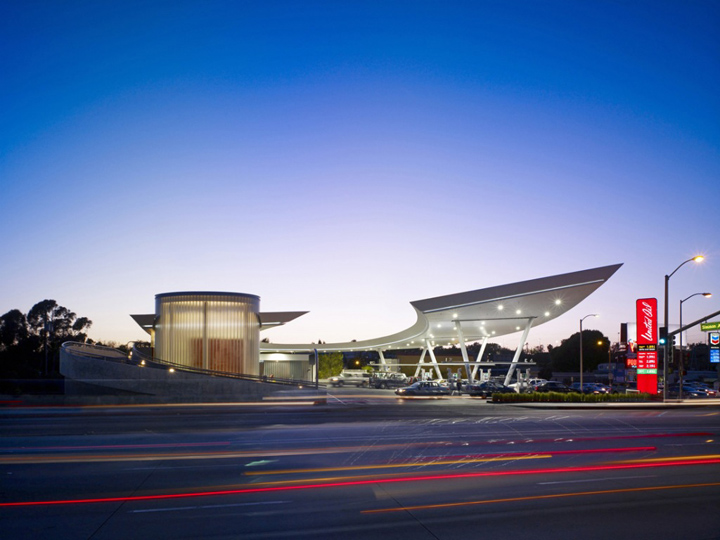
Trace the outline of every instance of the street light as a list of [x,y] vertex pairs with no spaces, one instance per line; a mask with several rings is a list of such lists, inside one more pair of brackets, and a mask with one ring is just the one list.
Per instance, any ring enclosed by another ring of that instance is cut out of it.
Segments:
[[[612,344],[609,338],[607,338],[608,346],[608,369],[609,373],[608,377],[609,387],[612,391],[612,383],[614,376],[614,363],[612,360]],[[597,345],[601,346],[604,345],[605,340],[599,340]]]
[[682,307],[684,302],[695,296],[703,296],[707,298],[711,297],[713,295],[708,292],[703,293],[695,293],[680,301],[679,308],[680,306],[679,312],[680,330],[679,335],[680,355],[680,359],[678,363],[679,379],[679,399],[682,399],[683,371],[684,364],[682,336],[683,327],[682,318]]
[[[664,325],[667,331],[668,329],[668,310],[669,288],[669,280],[675,272],[690,261],[701,262],[705,259],[703,255],[698,255],[683,262],[668,275],[665,275],[665,281],[664,314]],[[663,376],[663,400],[665,400],[667,396],[667,368],[669,360],[670,349],[669,344],[669,340],[667,340],[664,347]]]
[[583,385],[583,339],[582,335],[583,329],[583,322],[586,318],[591,317],[598,317],[598,314],[590,314],[580,319],[580,390],[582,393],[584,388]]

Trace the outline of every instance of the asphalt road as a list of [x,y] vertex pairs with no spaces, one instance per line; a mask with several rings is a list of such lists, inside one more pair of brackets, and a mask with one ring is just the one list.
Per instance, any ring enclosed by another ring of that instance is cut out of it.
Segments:
[[419,539],[529,538],[538,539],[720,539],[720,408],[543,410],[489,404],[478,399],[397,400],[390,391],[332,390],[327,405],[222,405],[0,409],[0,534],[1,538],[64,539],[206,538]]

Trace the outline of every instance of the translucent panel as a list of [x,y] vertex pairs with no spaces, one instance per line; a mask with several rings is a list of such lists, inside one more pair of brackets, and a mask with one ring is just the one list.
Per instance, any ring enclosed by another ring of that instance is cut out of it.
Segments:
[[250,295],[180,293],[156,296],[156,313],[158,317],[155,340],[155,356],[160,359],[186,366],[236,374],[259,375],[259,298]]
[[296,380],[312,380],[312,370],[308,361],[301,362],[295,361],[264,361],[261,366],[262,374],[269,378],[278,378]]

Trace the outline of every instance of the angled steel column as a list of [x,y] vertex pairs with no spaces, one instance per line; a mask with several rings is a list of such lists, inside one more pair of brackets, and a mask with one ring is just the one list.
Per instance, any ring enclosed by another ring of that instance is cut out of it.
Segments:
[[515,354],[512,362],[508,369],[508,372],[505,379],[504,384],[505,386],[509,385],[511,379],[520,357],[523,348],[527,340],[528,335],[533,322],[534,318],[528,318],[528,321]]
[[377,353],[378,352],[383,373],[388,371],[387,363],[382,350],[378,349]]
[[429,341],[429,340],[426,339],[426,347],[431,357],[433,366],[434,366],[437,376],[438,379],[442,379],[442,375],[434,353],[433,348]]
[[468,355],[462,330],[460,321],[453,321],[457,333],[463,359],[465,365],[466,373],[470,383],[474,382],[473,381],[473,377],[470,368],[469,356]]
[[427,348],[425,347],[422,352],[421,356],[418,363],[414,377],[417,378],[419,375],[421,369],[424,365],[424,359],[427,352]]
[[473,379],[476,377],[479,366],[485,350],[488,339],[487,336],[483,338],[482,344],[480,350],[476,359],[475,365],[473,366],[473,370],[472,375]]

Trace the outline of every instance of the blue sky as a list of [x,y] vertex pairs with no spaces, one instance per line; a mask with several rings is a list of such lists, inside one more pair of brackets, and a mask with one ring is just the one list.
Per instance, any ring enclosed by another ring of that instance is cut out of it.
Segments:
[[[127,314],[153,312],[155,293],[183,290],[224,290],[258,294],[262,310],[310,310],[304,318],[267,334],[273,342],[364,339],[401,330],[415,321],[408,301],[621,262],[624,266],[608,283],[564,317],[531,331],[530,345],[553,343],[577,331],[579,317],[598,312],[602,318],[584,321],[616,341],[620,322],[633,321],[635,298],[663,296],[663,276],[697,252],[708,256],[703,265],[686,265],[671,280],[671,322],[677,322],[678,300],[696,292],[714,292],[713,299],[694,298],[684,305],[683,319],[690,320],[720,309],[720,246],[717,196],[720,173],[720,4],[708,1],[242,2],[6,2],[0,8],[0,220],[4,247],[0,262],[0,313],[51,298],[94,321],[91,338],[123,342],[144,337]],[[500,341],[512,346],[518,335]]]

